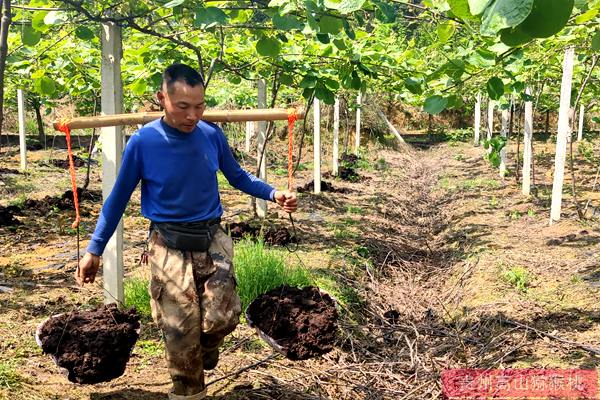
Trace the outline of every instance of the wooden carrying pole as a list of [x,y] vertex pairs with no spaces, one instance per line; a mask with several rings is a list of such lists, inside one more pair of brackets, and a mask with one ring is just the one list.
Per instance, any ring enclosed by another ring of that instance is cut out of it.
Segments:
[[[165,114],[162,112],[151,112],[124,114],[105,115],[88,117],[77,117],[66,121],[70,129],[96,128],[113,126],[145,124],[161,117]],[[275,108],[273,109],[230,110],[207,110],[204,114],[202,119],[211,122],[233,122],[256,121],[263,121],[288,120],[288,110],[283,108]],[[297,119],[304,119],[304,110],[296,110]],[[62,121],[54,121],[54,127],[56,130]]]

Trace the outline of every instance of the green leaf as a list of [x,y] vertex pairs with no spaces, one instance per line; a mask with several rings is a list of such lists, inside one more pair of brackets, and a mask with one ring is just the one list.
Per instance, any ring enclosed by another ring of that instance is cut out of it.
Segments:
[[31,25],[34,29],[39,31],[41,32],[45,32],[50,28],[45,24],[44,20],[46,16],[49,13],[46,11],[37,11],[33,13],[31,21]]
[[343,22],[344,30],[347,36],[352,40],[353,40],[357,37],[356,36],[354,31],[346,19],[344,19]]
[[480,49],[470,55],[467,61],[472,65],[476,67],[487,67],[494,66],[496,57],[495,53],[487,50]]
[[282,74],[279,79],[281,84],[288,86],[293,86],[294,82],[293,77],[290,75],[286,74]]
[[464,20],[468,20],[474,18],[470,11],[469,2],[466,0],[447,0],[453,14],[460,18]]
[[300,89],[301,88],[313,88],[315,87],[317,82],[317,78],[315,76],[311,75],[306,75],[299,84]]
[[486,8],[493,0],[468,0],[469,10],[470,8],[470,13],[473,15],[478,15],[482,13],[483,13]]
[[455,32],[456,28],[454,22],[452,21],[449,21],[438,24],[437,29],[437,34],[439,39],[441,43],[445,43],[446,42],[452,37]]
[[334,40],[333,41],[334,45],[340,50],[345,50],[347,47],[343,39],[336,39]]
[[220,9],[216,7],[207,7],[205,8],[199,8],[196,12],[194,23],[195,25],[200,27],[207,28],[218,25],[222,25],[226,23],[228,16]]
[[182,4],[186,1],[184,0],[172,0],[162,6],[165,8],[173,8]]
[[330,9],[337,10],[340,8],[341,4],[341,0],[325,0],[324,3],[325,7]]
[[356,71],[352,71],[352,72],[342,76],[342,86],[347,89],[350,89],[357,90],[361,89],[362,82],[361,79]]
[[52,96],[56,90],[55,82],[51,79],[46,76],[42,76],[34,81],[34,86],[37,92],[42,95],[48,96]]
[[486,87],[489,97],[493,100],[499,100],[503,96],[504,92],[504,83],[500,78],[496,77],[491,77],[487,82]]
[[520,26],[505,29],[500,32],[502,36],[500,36],[502,43],[508,46],[513,47],[519,46],[528,42],[532,40],[533,38],[523,30],[521,24]]
[[433,115],[438,114],[443,111],[446,107],[448,103],[448,99],[444,97],[437,95],[429,97],[425,100],[424,105],[424,111],[428,113]]
[[593,116],[592,121],[596,123],[600,123],[600,117],[594,117]]
[[423,90],[421,84],[421,80],[416,78],[409,77],[405,79],[405,86],[411,93],[416,94],[422,94]]
[[44,18],[44,23],[47,25],[61,24],[67,22],[68,20],[68,16],[65,12],[57,11],[49,11]]
[[79,39],[86,40],[90,40],[94,38],[95,36],[94,32],[92,30],[85,26],[78,26],[75,30],[75,34]]
[[511,87],[514,92],[517,93],[523,92],[525,89],[525,85],[523,82],[517,81],[512,84]]
[[455,80],[459,81],[465,70],[465,65],[463,61],[458,59],[453,59],[455,60],[451,60],[444,65],[444,70],[447,75]]
[[295,30],[301,30],[304,28],[305,24],[296,17],[292,15],[286,15],[282,16],[278,14],[275,14],[272,19],[274,26],[278,29],[286,31],[297,29]]
[[325,33],[335,35],[341,31],[343,27],[343,23],[341,18],[331,17],[333,16],[324,15],[326,16],[322,16],[319,22],[319,27],[320,33]]
[[27,46],[33,46],[37,44],[40,40],[41,38],[41,33],[30,26],[24,26],[21,33],[21,39],[23,44]]
[[339,82],[335,80],[330,78],[325,77],[321,79],[321,82],[328,88],[332,90],[338,90],[340,85],[339,86]]
[[264,56],[275,57],[280,53],[280,43],[277,39],[266,37],[259,40],[256,44],[256,49],[259,54]]
[[331,40],[329,34],[325,33],[317,33],[316,36],[318,41],[324,44],[329,44]]
[[338,7],[339,12],[343,14],[347,14],[360,10],[363,6],[366,0],[342,0],[339,9]]
[[592,39],[592,43],[591,46],[594,51],[600,51],[600,30],[597,30],[595,34]]
[[228,81],[233,84],[236,85],[240,84],[242,80],[240,76],[236,75],[232,75],[228,77]]
[[534,0],[496,0],[493,4],[485,10],[480,31],[482,35],[492,36],[496,34],[499,30],[516,26],[525,20],[531,12]]
[[591,20],[597,15],[600,10],[598,9],[591,9],[586,12],[580,15],[575,18],[575,22],[578,24],[582,24]]
[[396,11],[393,5],[383,1],[379,1],[375,3],[378,9],[376,12],[376,18],[380,21],[384,23],[394,23],[396,19]]
[[566,24],[571,14],[574,4],[574,0],[535,0],[530,15],[522,22],[522,28],[524,32],[535,38],[547,38],[559,32]]
[[141,95],[146,93],[147,87],[147,83],[145,79],[139,79],[133,83],[130,87],[133,94],[137,95]]
[[317,87],[315,90],[315,97],[320,100],[327,104],[333,105],[335,101],[335,97],[334,93],[325,87]]

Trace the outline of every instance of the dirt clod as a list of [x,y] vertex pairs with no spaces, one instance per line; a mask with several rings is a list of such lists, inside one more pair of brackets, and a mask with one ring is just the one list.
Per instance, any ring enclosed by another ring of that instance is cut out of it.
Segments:
[[[344,188],[337,188],[331,183],[322,179],[321,184],[321,192],[329,192],[346,193],[349,191]],[[302,186],[297,187],[297,193],[310,193],[314,191],[314,180],[309,182]]]
[[[69,162],[68,158],[64,159],[52,159],[48,162],[54,166],[60,168],[68,169],[69,167]],[[79,156],[73,155],[73,163],[76,168],[82,167],[86,165],[87,161]]]
[[[246,222],[240,222],[238,223],[234,222],[226,225],[226,229],[234,240],[238,240],[244,237],[248,237],[256,239],[260,237],[261,233],[260,227],[258,227]],[[297,243],[297,238],[291,235],[288,229],[284,227],[271,227],[264,234],[264,242],[271,245],[278,245],[283,246],[292,243]]]
[[338,315],[334,301],[328,294],[322,294],[318,288],[309,286],[301,289],[283,285],[260,296],[251,303],[247,312],[249,317],[253,324],[283,347],[286,357],[292,360],[303,360],[324,354],[332,350],[336,332]]
[[44,324],[39,334],[42,349],[44,353],[53,355],[59,366],[68,369],[68,379],[73,382],[84,384],[92,384],[111,380],[123,374],[132,349],[138,339],[139,317],[135,309],[120,311],[115,304],[100,306],[90,311],[77,311],[51,318]]

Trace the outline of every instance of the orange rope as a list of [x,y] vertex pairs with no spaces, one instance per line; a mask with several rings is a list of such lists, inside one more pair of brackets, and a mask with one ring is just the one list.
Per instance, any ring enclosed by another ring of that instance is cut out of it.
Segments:
[[295,109],[291,108],[288,111],[288,178],[287,180],[288,190],[292,191],[293,181],[293,131],[295,122],[298,117]]
[[71,145],[71,137],[69,125],[69,119],[61,119],[57,125],[57,129],[62,132],[65,133],[68,150],[69,170],[71,179],[73,195],[74,204],[76,213],[76,219],[72,224],[72,228],[78,227],[80,220],[79,203],[78,199],[76,178]]

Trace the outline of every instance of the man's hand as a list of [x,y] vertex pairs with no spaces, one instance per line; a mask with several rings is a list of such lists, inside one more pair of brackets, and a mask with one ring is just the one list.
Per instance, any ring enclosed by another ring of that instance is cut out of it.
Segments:
[[297,208],[297,198],[296,193],[288,190],[283,191],[275,191],[274,198],[278,205],[283,208],[284,211],[290,213],[295,212]]
[[96,255],[87,252],[81,260],[80,259],[79,268],[75,272],[75,278],[77,282],[81,285],[85,283],[94,283],[97,272],[100,266],[100,257]]

